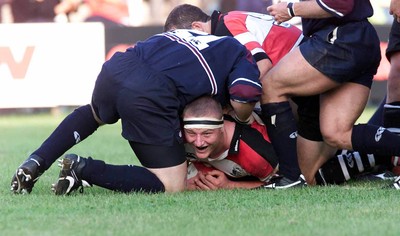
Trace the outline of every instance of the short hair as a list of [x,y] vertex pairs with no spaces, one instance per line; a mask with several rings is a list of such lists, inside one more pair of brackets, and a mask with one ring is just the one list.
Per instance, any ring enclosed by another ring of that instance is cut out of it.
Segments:
[[192,27],[192,23],[196,21],[205,22],[210,21],[211,17],[205,13],[198,7],[188,4],[181,4],[176,7],[171,11],[166,20],[164,27],[164,32],[166,32],[175,29],[191,29]]
[[183,113],[184,118],[185,117],[189,116],[194,117],[211,117],[219,119],[223,117],[223,112],[221,104],[218,102],[213,98],[209,96],[205,96],[198,98],[185,106]]

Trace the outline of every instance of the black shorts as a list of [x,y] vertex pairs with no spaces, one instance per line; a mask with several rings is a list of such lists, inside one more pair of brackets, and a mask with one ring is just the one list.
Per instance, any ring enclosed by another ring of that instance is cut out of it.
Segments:
[[180,103],[177,97],[176,87],[167,77],[152,70],[138,59],[132,60],[121,68],[121,63],[117,58],[110,64],[105,63],[97,79],[92,97],[92,104],[97,115],[102,121],[108,124],[114,123],[121,119],[122,127],[122,136],[129,141],[152,145],[165,146],[173,146],[176,142],[183,143],[180,123],[180,119],[179,115]]
[[132,149],[143,166],[149,168],[163,168],[176,166],[185,162],[186,160],[186,153],[184,147],[182,143],[175,142],[172,146],[167,146],[151,145],[134,142],[129,142]]
[[390,58],[393,53],[400,51],[400,23],[395,19],[394,18],[389,36],[388,46],[386,50],[386,56],[389,61],[390,61]]
[[380,62],[381,57],[380,48],[380,42],[375,29],[368,21],[363,21],[359,22],[351,22],[338,26],[330,25],[315,33],[307,40],[302,43],[299,47],[302,54],[307,61],[316,69],[333,80],[339,83],[352,82],[364,85],[370,88]]

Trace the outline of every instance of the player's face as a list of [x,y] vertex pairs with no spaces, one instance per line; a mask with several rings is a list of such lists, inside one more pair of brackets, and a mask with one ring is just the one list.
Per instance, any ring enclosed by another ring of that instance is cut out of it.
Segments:
[[224,137],[223,132],[223,128],[212,129],[196,128],[190,129],[185,129],[185,136],[186,140],[189,144],[193,146],[196,156],[201,159],[206,158],[211,158],[220,155],[220,151],[223,146],[223,141]]

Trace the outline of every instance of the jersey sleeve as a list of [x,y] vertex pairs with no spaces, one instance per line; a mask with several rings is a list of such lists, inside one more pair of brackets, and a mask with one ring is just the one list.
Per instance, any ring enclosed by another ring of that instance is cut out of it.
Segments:
[[342,17],[346,15],[352,11],[355,4],[354,5],[354,0],[317,0],[317,2],[321,8],[325,9],[324,10],[337,17]]
[[269,59],[267,54],[253,33],[251,33],[246,24],[247,15],[241,13],[237,11],[232,11],[234,12],[230,12],[224,16],[224,22],[225,26],[235,39],[236,39],[248,49],[254,57],[256,61],[264,59]]
[[247,103],[254,102],[258,102],[261,96],[262,90],[261,84],[259,80],[259,71],[257,66],[252,56],[249,51],[243,48],[244,52],[242,57],[238,58],[237,62],[229,76],[229,83],[228,88],[230,96],[230,99],[239,102]]

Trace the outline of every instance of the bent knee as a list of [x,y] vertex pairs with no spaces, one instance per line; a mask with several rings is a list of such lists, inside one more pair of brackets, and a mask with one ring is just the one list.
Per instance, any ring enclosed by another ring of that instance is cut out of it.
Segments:
[[187,165],[186,160],[185,162],[179,165],[171,167],[163,168],[149,168],[149,170],[155,174],[160,180],[163,184],[165,189],[165,192],[169,193],[173,193],[180,192],[184,191],[186,186],[187,170]]
[[339,149],[351,149],[351,131],[341,131],[337,129],[332,129],[330,130],[321,130],[324,142],[330,146]]
[[173,181],[169,181],[163,182],[165,188],[165,192],[168,193],[174,193],[181,192],[185,190],[186,184],[185,179],[184,181],[180,181],[172,180]]

